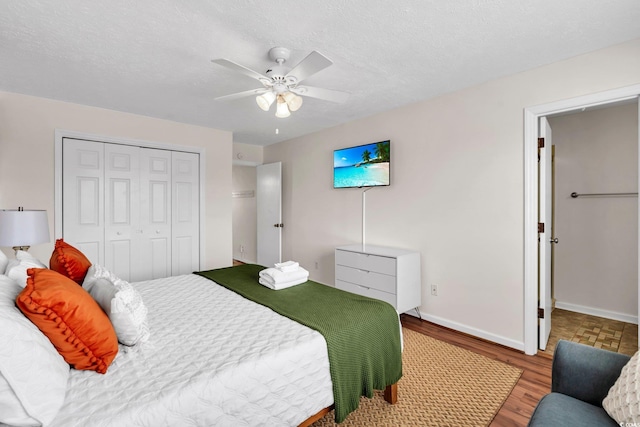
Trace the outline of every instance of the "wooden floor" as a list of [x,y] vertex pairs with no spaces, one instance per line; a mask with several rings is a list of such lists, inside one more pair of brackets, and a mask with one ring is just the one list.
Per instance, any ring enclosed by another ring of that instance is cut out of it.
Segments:
[[507,363],[523,370],[523,374],[491,424],[492,427],[513,426],[526,426],[533,411],[540,398],[550,391],[551,381],[551,356],[540,353],[535,356],[527,356],[523,353],[518,351],[455,331],[403,314],[401,318],[403,326],[413,330],[493,359]]

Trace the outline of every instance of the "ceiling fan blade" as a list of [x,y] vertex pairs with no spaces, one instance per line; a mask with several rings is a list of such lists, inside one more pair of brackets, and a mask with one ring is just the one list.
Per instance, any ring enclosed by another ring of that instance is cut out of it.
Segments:
[[253,95],[260,95],[270,90],[265,88],[261,88],[259,89],[254,89],[236,93],[222,96],[214,98],[214,100],[219,101],[229,101],[246,97]]
[[317,51],[313,51],[290,71],[287,73],[286,77],[295,77],[298,83],[299,82],[320,71],[328,67],[334,63],[331,60]]
[[252,78],[256,79],[260,81],[270,81],[270,78],[248,68],[234,62],[230,61],[226,59],[215,59],[210,61],[212,62],[245,75]]
[[338,103],[344,103],[348,98],[350,94],[349,93],[333,90],[308,86],[297,86],[299,87],[289,89],[290,91],[296,94],[309,97],[325,100]]

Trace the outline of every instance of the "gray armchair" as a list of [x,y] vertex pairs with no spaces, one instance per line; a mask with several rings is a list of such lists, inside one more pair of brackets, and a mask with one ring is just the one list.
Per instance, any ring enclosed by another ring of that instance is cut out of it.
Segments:
[[528,425],[532,427],[554,426],[578,426],[582,427],[619,426],[606,412],[602,407],[602,401],[619,376],[623,366],[630,360],[629,356],[568,341],[561,340],[557,345],[552,364],[552,379],[551,392],[542,398],[535,409]]

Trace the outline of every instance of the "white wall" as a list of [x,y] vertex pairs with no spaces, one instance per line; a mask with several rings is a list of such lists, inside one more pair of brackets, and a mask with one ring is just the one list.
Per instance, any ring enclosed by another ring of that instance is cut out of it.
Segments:
[[257,218],[256,191],[256,167],[252,166],[243,166],[233,165],[232,172],[232,182],[233,192],[253,192],[253,195],[249,197],[234,197],[232,202],[233,210],[233,258],[248,263],[255,263],[257,259]]
[[[205,240],[205,263],[200,267],[206,269],[231,265],[232,245],[231,218],[231,168],[232,134],[229,132],[97,108],[11,93],[0,92],[0,208],[7,209],[22,206],[26,209],[44,209],[48,211],[51,236],[53,241],[54,207],[54,129],[70,130],[100,135],[198,147],[205,148],[206,163],[205,190],[206,197],[204,229],[202,236]],[[47,264],[53,248],[53,242],[35,246],[29,251]]]
[[559,239],[559,244],[554,246],[554,295],[557,301],[557,306],[594,314],[615,316],[620,314],[636,318],[638,310],[638,197],[570,197],[570,193],[613,193],[638,191],[638,110],[636,102],[632,104],[549,118],[555,146],[555,234]]
[[263,163],[263,147],[261,146],[241,143],[233,143],[233,156],[232,160],[234,165],[250,165],[254,166],[259,165]]
[[[264,162],[283,161],[283,221],[288,225],[283,230],[283,259],[296,259],[311,270],[312,279],[329,284],[334,283],[333,248],[338,245],[361,242],[361,189],[332,189],[332,151],[337,148],[389,139],[392,145],[392,186],[367,192],[367,243],[420,250],[422,258],[422,312],[429,320],[517,348],[523,348],[524,336],[523,205],[524,201],[523,164],[523,111],[526,107],[640,83],[640,39],[500,79],[292,140],[265,147]],[[430,296],[429,285],[438,284],[438,297]],[[310,268],[319,261],[319,269]]]

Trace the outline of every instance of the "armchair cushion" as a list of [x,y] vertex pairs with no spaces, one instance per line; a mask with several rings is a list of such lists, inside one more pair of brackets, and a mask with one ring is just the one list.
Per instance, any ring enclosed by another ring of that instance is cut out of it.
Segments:
[[548,427],[569,426],[594,427],[619,426],[619,424],[609,417],[602,407],[592,405],[575,398],[559,393],[552,392],[543,397],[537,406],[528,424],[531,427]]
[[560,340],[556,348],[552,366],[552,386],[551,391],[561,393],[600,407],[603,400],[620,375],[621,370],[629,360],[629,356],[583,345],[568,341]]

